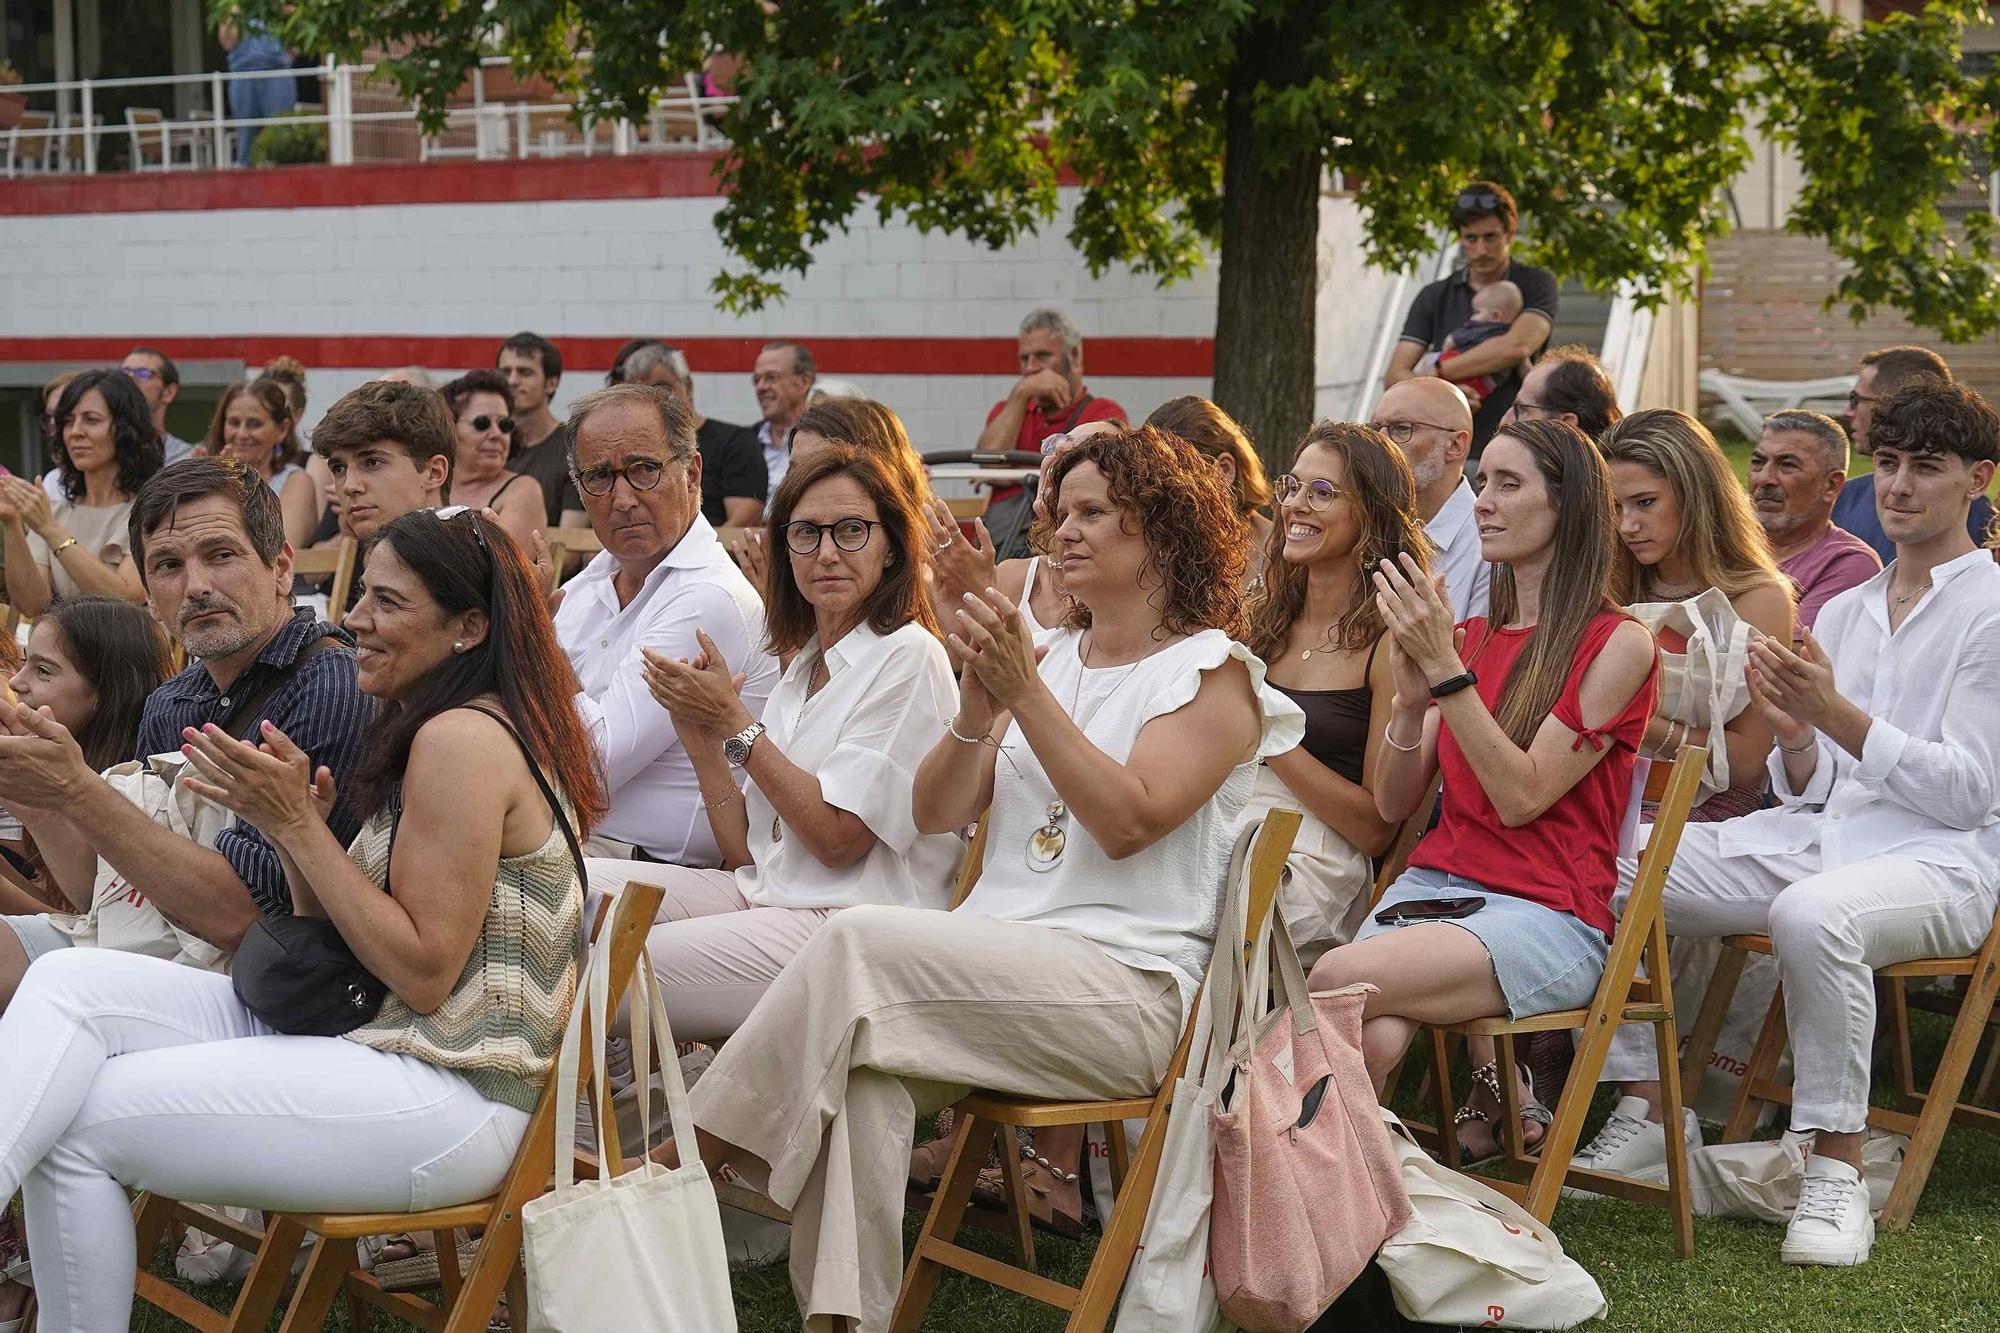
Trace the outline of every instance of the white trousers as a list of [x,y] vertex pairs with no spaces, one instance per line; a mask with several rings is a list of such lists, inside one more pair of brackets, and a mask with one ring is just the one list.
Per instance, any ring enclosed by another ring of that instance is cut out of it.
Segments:
[[345,1039],[275,1035],[237,1001],[229,978],[146,956],[92,949],[51,953],[30,967],[0,1025],[0,1200],[23,1190],[42,1322],[51,1333],[122,1333],[129,1326],[136,1255],[128,1186],[188,1201],[276,1210],[404,1211],[469,1202],[498,1188],[526,1128],[528,1113],[483,1098],[463,1077],[411,1057],[378,1052]]
[[[1967,955],[1978,950],[1993,926],[2000,886],[1982,885],[1973,872],[1886,854],[1832,870],[1823,870],[1819,851],[1723,857],[1720,852],[1721,824],[1688,824],[1683,832],[1662,898],[1667,933],[1678,938],[1768,933],[1779,970],[1794,1065],[1792,1130],[1846,1133],[1865,1129],[1876,1009],[1873,969],[1916,959]],[[1603,1077],[1624,1083],[1658,1078],[1653,1039],[1643,1025],[1626,1025],[1616,1034]]]

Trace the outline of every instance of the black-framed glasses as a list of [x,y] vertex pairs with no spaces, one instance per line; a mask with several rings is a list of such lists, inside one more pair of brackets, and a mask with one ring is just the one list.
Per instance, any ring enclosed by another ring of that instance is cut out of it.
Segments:
[[1324,511],[1336,499],[1352,493],[1324,479],[1316,479],[1308,483],[1291,474],[1286,474],[1277,479],[1275,490],[1280,504],[1289,504],[1302,490],[1305,494],[1309,509],[1314,512]]
[[469,424],[477,432],[482,434],[495,426],[503,433],[510,435],[514,433],[516,426],[515,420],[510,416],[494,417],[487,415],[479,415],[471,419]]
[[1455,428],[1436,423],[1408,420],[1398,420],[1375,424],[1375,428],[1396,444],[1405,445],[1410,442],[1417,427],[1453,433]]
[[1559,410],[1549,405],[1537,403],[1521,398],[1517,396],[1512,406],[1517,416],[1525,412],[1537,413],[1544,417],[1557,415]]
[[1847,403],[1850,411],[1857,409],[1860,404],[1865,403],[1873,404],[1882,400],[1877,396],[1866,395],[1850,390],[1847,396]]
[[829,533],[837,548],[850,553],[859,551],[867,545],[875,528],[884,526],[881,522],[856,518],[846,518],[830,524],[818,524],[802,520],[785,524],[785,539],[788,550],[803,557],[817,554]]
[[658,486],[665,470],[665,464],[658,459],[640,458],[631,461],[620,467],[605,465],[591,467],[572,473],[580,490],[594,497],[600,497],[610,494],[621,476],[634,491],[650,491]]

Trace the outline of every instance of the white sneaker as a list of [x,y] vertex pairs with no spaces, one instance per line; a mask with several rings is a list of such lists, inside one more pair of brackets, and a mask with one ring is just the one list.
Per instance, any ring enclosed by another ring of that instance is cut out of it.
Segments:
[[[1646,1119],[1647,1105],[1643,1098],[1621,1097],[1612,1113],[1591,1142],[1573,1156],[1571,1165],[1643,1181],[1665,1181],[1667,1152],[1664,1126]],[[1692,1109],[1683,1108],[1683,1136],[1690,1151],[1702,1145],[1699,1123]],[[1564,1187],[1562,1197],[1573,1199],[1587,1199],[1601,1197],[1593,1192],[1574,1187]]]
[[1781,1251],[1783,1263],[1799,1265],[1854,1266],[1868,1261],[1875,1229],[1869,1209],[1869,1195],[1855,1166],[1815,1154],[1807,1159],[1799,1203],[1787,1228]]

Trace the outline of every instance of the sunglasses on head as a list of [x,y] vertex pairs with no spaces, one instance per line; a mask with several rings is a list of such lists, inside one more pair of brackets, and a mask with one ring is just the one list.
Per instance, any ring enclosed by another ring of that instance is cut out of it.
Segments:
[[504,416],[496,418],[486,415],[480,415],[471,419],[470,423],[476,432],[483,433],[496,425],[502,433],[512,435],[517,425],[512,417]]

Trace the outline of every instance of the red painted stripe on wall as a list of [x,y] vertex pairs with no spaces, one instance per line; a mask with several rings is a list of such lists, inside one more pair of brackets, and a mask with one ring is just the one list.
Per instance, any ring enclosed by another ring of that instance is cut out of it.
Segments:
[[[179,360],[238,360],[260,366],[280,355],[294,356],[309,368],[378,370],[412,363],[444,369],[489,365],[506,333],[459,337],[408,335],[260,335],[237,337],[180,337],[142,333],[126,338],[79,337],[45,338],[0,337],[0,361],[84,365],[117,362],[134,344],[154,345]],[[806,339],[821,372],[834,375],[1015,375],[1015,342],[1009,338],[932,338],[856,337]],[[1086,342],[1086,359],[1090,375],[1153,378],[1203,378],[1213,374],[1213,339],[1187,337],[1103,337]],[[677,339],[696,373],[748,373],[765,337]],[[620,337],[557,338],[567,371],[602,373],[625,338]]]

